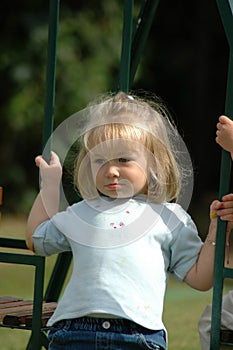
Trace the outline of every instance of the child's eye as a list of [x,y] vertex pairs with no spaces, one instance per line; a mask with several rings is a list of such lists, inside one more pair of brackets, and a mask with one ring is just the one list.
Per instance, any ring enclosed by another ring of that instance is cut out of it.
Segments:
[[117,160],[120,162],[125,163],[129,161],[129,159],[128,158],[124,158],[122,157]]
[[106,160],[104,159],[96,159],[95,162],[97,164],[103,165],[102,164],[106,163]]

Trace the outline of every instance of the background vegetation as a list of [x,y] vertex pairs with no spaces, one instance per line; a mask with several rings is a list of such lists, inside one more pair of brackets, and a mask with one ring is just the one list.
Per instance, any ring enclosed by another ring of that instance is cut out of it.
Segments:
[[[208,215],[209,200],[217,195],[218,187],[220,150],[214,140],[217,117],[224,112],[228,56],[228,47],[216,4],[213,0],[196,1],[191,8],[187,2],[163,0],[159,5],[132,90],[144,89],[161,96],[169,107],[190,152],[195,172],[195,185],[193,199],[190,209],[192,215],[200,221],[199,212],[200,206],[204,215]],[[41,152],[41,143],[44,107],[48,12],[49,2],[45,0],[35,0],[31,2],[21,0],[13,3],[6,2],[0,12],[1,25],[0,36],[0,77],[1,81],[0,110],[1,125],[0,130],[0,182],[4,189],[4,203],[3,212],[24,213],[28,211],[38,188],[38,175],[34,165],[34,156]],[[55,126],[75,112],[81,109],[95,96],[111,89],[118,74],[121,45],[122,17],[123,0],[82,1],[66,0],[61,2],[57,63]],[[136,0],[135,15],[141,1]]]

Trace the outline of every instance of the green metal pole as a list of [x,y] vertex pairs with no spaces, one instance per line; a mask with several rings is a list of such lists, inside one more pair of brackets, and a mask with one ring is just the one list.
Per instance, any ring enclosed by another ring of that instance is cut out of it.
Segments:
[[130,86],[134,79],[140,60],[151,28],[153,21],[159,2],[159,0],[145,0],[141,8],[138,16],[136,22],[136,27],[132,43],[131,58],[130,81]]
[[232,24],[233,12],[233,1],[231,0],[216,0],[217,2],[218,8],[222,21],[226,36],[228,40],[228,43],[230,47],[230,49],[233,49],[233,28]]
[[59,9],[59,0],[50,0],[49,15],[48,43],[47,56],[46,86],[45,102],[45,106],[44,123],[42,144],[43,149],[47,143],[46,149],[43,155],[48,162],[50,158],[51,146],[52,141],[51,137],[53,130],[54,113],[55,93],[56,66],[57,37],[58,35]]
[[117,89],[121,91],[123,91],[127,93],[129,90],[130,69],[131,55],[132,35],[133,21],[133,17],[134,1],[132,0],[125,0],[124,5],[124,18],[123,22],[122,41],[122,46],[121,57],[119,77],[119,81]]
[[39,259],[36,268],[34,287],[34,304],[33,308],[32,329],[31,340],[29,343],[29,349],[34,350],[40,350],[41,348],[40,342],[41,334],[41,329],[42,311],[43,293],[44,277],[45,263],[45,259],[42,260],[41,257],[34,257]]
[[132,38],[133,16],[133,3],[126,0],[125,4],[124,17],[124,23],[122,39],[122,50],[120,67],[120,71],[118,79],[115,90],[121,90],[127,92],[132,84],[146,43],[156,10],[159,4],[159,0],[144,0],[141,6],[138,17],[137,17],[134,31],[133,40]]
[[[220,343],[220,336],[221,314],[222,302],[224,274],[225,247],[226,233],[226,222],[224,222],[219,219],[218,222],[216,242],[215,262],[214,271],[214,281],[212,302],[211,335],[210,350],[218,350]],[[220,192],[220,199],[224,193],[225,194],[229,192],[227,185],[228,185],[228,178],[230,173],[229,162],[229,156],[227,152],[223,151],[221,164],[220,187],[219,194]]]
[[[51,137],[53,130],[54,113],[55,93],[56,67],[56,58],[57,40],[59,17],[59,0],[50,0],[49,7],[49,16],[48,39],[47,57],[46,80],[45,105],[43,134],[42,139],[43,154],[44,159],[49,163],[51,151],[51,144],[52,142]],[[45,257],[36,268],[36,273],[34,287],[34,303],[32,325],[32,332],[27,347],[28,350],[37,350],[41,349],[41,344],[40,340],[41,336],[42,304],[43,298],[44,272],[45,266]]]
[[[225,251],[226,229],[226,223],[218,219],[217,235],[216,240],[215,267],[214,265],[214,282],[212,304],[211,336],[210,343],[210,350],[218,350],[220,345],[220,333],[221,319],[222,299],[223,291]],[[217,0],[218,7],[228,41],[230,49],[227,88],[226,95],[225,112],[227,116],[233,119],[233,59],[232,55],[233,41],[233,16],[232,12],[233,4],[233,0]],[[221,200],[222,196],[229,193],[231,173],[231,158],[229,153],[223,150],[222,152],[220,174],[219,199]]]

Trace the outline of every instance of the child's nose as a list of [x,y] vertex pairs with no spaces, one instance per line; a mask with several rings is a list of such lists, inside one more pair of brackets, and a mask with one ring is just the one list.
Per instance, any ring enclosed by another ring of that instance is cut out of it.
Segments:
[[107,168],[106,170],[107,176],[112,177],[119,176],[119,169],[117,165],[116,165],[114,161],[110,161],[106,164]]

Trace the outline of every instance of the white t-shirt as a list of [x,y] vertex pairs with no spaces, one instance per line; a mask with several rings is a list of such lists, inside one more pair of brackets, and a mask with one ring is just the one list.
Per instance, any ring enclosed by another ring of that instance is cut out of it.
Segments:
[[155,204],[147,201],[146,195],[139,195],[131,199],[112,199],[103,197],[90,201],[85,200],[68,207],[66,211],[58,213],[50,220],[43,222],[35,231],[33,238],[36,253],[42,255],[49,255],[65,251],[72,250],[74,263],[71,277],[55,312],[48,322],[49,327],[60,320],[76,318],[92,314],[104,313],[131,320],[147,328],[156,330],[164,328],[162,319],[164,296],[169,272],[175,275],[176,279],[183,280],[187,273],[196,261],[202,244],[195,225],[189,215],[177,204],[171,203]]

